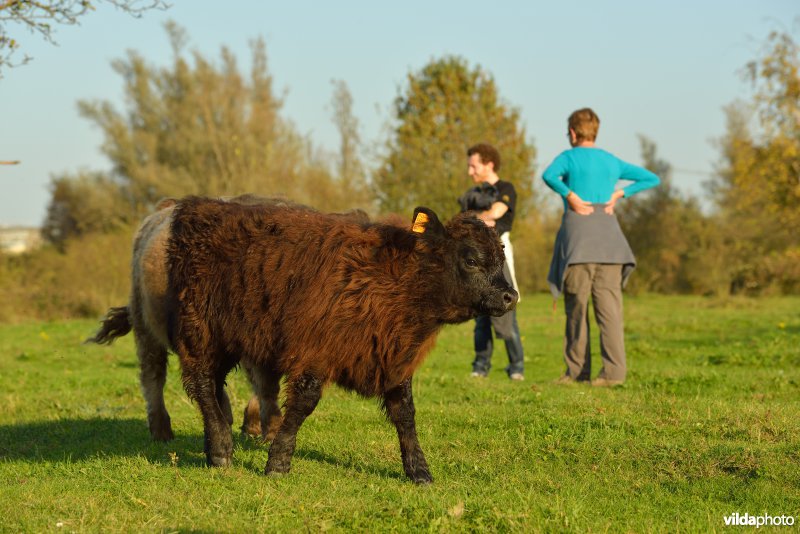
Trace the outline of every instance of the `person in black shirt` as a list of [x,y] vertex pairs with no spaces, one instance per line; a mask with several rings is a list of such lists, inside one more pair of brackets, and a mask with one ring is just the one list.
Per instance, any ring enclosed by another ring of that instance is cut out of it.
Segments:
[[[513,251],[509,237],[515,213],[516,193],[514,186],[509,182],[501,180],[497,174],[501,164],[499,152],[491,145],[481,143],[470,147],[467,152],[468,160],[468,174],[477,185],[459,199],[463,211],[471,210],[477,212],[477,216],[489,226],[494,228],[505,245],[506,263],[504,267],[504,274],[511,284],[518,290],[513,270]],[[486,377],[491,367],[491,358],[493,350],[493,328],[497,337],[504,340],[509,361],[506,371],[511,380],[524,380],[524,356],[515,309],[500,317],[478,316],[476,320],[474,335],[475,358],[473,362],[472,377]]]

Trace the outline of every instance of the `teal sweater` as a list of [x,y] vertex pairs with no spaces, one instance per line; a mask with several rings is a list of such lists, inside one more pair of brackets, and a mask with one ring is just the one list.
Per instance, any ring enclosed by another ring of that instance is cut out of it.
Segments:
[[563,197],[566,210],[566,196],[573,190],[582,200],[594,203],[605,203],[610,200],[618,180],[624,180],[633,182],[623,188],[626,198],[640,191],[657,186],[660,182],[659,177],[650,171],[623,161],[605,150],[594,147],[575,147],[561,153],[545,170],[542,177],[546,184]]

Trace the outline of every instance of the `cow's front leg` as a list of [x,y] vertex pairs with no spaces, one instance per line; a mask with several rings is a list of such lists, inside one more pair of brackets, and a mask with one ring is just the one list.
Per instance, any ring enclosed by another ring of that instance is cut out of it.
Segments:
[[314,410],[321,396],[322,382],[312,375],[306,374],[290,382],[287,386],[286,408],[281,426],[271,444],[269,451],[268,461],[265,470],[265,474],[275,474],[288,473],[291,465],[291,459],[295,449],[297,432],[304,421]]
[[384,395],[383,402],[387,415],[396,427],[399,439],[404,471],[411,480],[419,484],[433,482],[425,457],[418,440],[415,425],[415,410],[412,392],[411,377],[400,385],[387,391]]

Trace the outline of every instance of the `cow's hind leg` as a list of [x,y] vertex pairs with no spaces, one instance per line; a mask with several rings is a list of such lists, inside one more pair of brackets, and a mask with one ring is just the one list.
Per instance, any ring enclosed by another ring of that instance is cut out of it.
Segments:
[[265,470],[266,474],[273,474],[288,473],[291,466],[291,459],[295,449],[297,432],[304,421],[314,410],[321,396],[322,384],[320,380],[313,376],[307,374],[290,381],[287,385],[287,397],[283,421],[277,433],[270,446],[268,460]]
[[246,434],[252,437],[258,437],[262,436],[262,425],[260,419],[260,403],[257,395],[253,394],[244,410],[243,421],[241,429],[242,433]]
[[183,364],[183,379],[185,388],[189,397],[196,401],[202,414],[204,426],[204,449],[208,465],[222,467],[230,466],[233,452],[233,442],[229,423],[219,403],[217,396],[219,390],[217,385],[219,373],[210,372],[205,369],[194,369],[188,359],[182,357]]
[[384,394],[383,403],[388,416],[395,426],[398,434],[404,471],[408,477],[416,483],[429,483],[433,481],[425,457],[418,440],[415,425],[415,409],[413,401],[411,382],[410,377],[399,386],[389,390]]
[[250,400],[245,410],[242,431],[252,436],[261,436],[265,442],[271,441],[275,437],[282,422],[282,417],[278,399],[280,387],[280,374],[262,367],[245,364],[243,366],[249,378],[255,394]]
[[142,392],[146,402],[147,417],[149,430],[153,439],[159,441],[168,441],[174,438],[170,417],[165,406],[163,393],[166,379],[168,353],[166,348],[150,335],[139,328],[134,328],[135,339],[140,366],[140,380]]

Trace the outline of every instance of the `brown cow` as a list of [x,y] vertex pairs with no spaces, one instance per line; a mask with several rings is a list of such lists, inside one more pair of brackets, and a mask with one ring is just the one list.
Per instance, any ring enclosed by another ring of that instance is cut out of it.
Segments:
[[464,322],[478,314],[501,315],[515,306],[518,296],[502,276],[504,256],[497,234],[472,215],[463,213],[444,226],[430,209],[416,208],[412,229],[383,223],[364,223],[289,206],[248,206],[192,197],[180,201],[174,210],[168,252],[168,320],[170,341],[181,362],[185,390],[202,411],[205,430],[205,449],[208,465],[225,466],[231,463],[233,444],[229,425],[218,394],[225,377],[240,359],[247,363],[261,399],[276,398],[280,377],[287,378],[284,420],[270,446],[266,474],[288,473],[299,427],[316,406],[324,386],[332,382],[367,397],[380,397],[388,416],[397,428],[405,473],[418,484],[433,480],[416,436],[411,378],[433,345],[438,332],[444,324]]
[[[135,235],[132,258],[131,298],[127,305],[109,309],[97,333],[85,341],[103,344],[109,344],[133,330],[135,338],[140,369],[140,382],[147,409],[148,426],[153,439],[161,441],[171,440],[174,436],[169,415],[164,402],[163,390],[165,385],[169,344],[167,337],[166,312],[166,292],[167,280],[166,247],[169,239],[171,219],[176,199],[167,198],[159,202],[154,213],[145,218]],[[280,409],[275,399],[260,399],[255,394],[245,409],[242,431],[254,436],[261,435],[265,441],[270,441],[277,431],[281,418]],[[282,198],[264,197],[246,194],[223,200],[240,204],[284,205],[311,210]],[[335,216],[351,218],[355,221],[369,222],[368,216],[362,210],[353,210]],[[226,413],[226,417],[232,424],[232,415],[228,398],[223,387],[219,392],[219,401]],[[245,372],[250,375],[245,363]],[[255,385],[256,392],[262,389]]]

